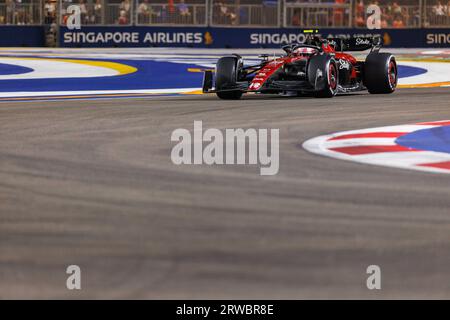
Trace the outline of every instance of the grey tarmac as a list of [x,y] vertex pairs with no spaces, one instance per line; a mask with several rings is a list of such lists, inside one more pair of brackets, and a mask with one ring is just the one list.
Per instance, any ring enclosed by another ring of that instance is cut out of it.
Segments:
[[[102,100],[0,103],[0,298],[84,298],[233,299],[360,298],[450,298],[450,175],[419,172],[347,162],[311,154],[301,148],[302,141],[319,135],[346,130],[450,119],[450,88],[400,89],[392,95],[353,94],[327,99],[248,96],[238,101],[222,101],[213,96],[192,96]],[[258,166],[193,166],[172,164],[170,134],[177,128],[192,128],[194,120],[202,120],[205,128],[280,128],[280,170],[277,176],[260,176]],[[78,264],[82,271],[82,290],[66,290],[66,266]],[[366,267],[379,264],[382,272],[382,290],[366,289]]]

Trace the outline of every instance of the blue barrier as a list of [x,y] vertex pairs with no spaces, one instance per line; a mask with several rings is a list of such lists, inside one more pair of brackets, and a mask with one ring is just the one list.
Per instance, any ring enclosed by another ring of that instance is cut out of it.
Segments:
[[[298,29],[243,28],[184,27],[146,27],[142,26],[124,27],[105,26],[103,27],[84,27],[80,30],[70,30],[65,27],[60,28],[59,46],[64,47],[183,47],[216,48],[277,48],[281,45],[296,42],[301,42],[306,36]],[[347,37],[364,35],[377,34],[382,36],[386,47],[450,47],[450,28],[440,29],[384,29],[375,31],[360,29],[320,29],[318,33],[325,37],[332,36]]]
[[[65,27],[60,27],[59,46],[64,47],[166,47],[233,48],[277,48],[281,45],[294,42],[301,42],[305,36],[300,29],[272,28],[224,28],[202,27],[151,27],[139,26],[133,27],[109,26],[101,27],[84,27],[80,30],[70,30]],[[386,47],[430,47],[450,47],[450,29],[445,27],[440,29],[384,29],[375,31],[360,29],[320,29],[319,33],[323,36],[337,36],[348,37],[360,35],[378,34],[382,36]],[[45,32],[43,26],[1,26],[0,31],[0,47],[17,46],[40,47],[45,45]]]
[[5,47],[41,47],[45,45],[45,33],[44,26],[0,26],[0,46]]

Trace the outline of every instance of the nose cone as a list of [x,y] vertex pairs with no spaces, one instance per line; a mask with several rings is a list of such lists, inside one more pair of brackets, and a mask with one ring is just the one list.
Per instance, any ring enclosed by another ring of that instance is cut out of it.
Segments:
[[255,91],[260,90],[263,86],[264,83],[269,79],[271,75],[279,69],[284,63],[283,61],[279,61],[275,60],[271,62],[270,62],[266,65],[260,70],[259,71],[253,79],[249,87],[250,92],[251,91]]

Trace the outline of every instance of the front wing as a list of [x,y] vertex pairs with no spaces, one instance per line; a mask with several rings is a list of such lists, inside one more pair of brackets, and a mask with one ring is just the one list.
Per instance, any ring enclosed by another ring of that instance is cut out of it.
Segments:
[[213,71],[208,70],[204,72],[202,88],[203,93],[214,93],[219,92],[234,91],[238,90],[244,92],[257,92],[261,93],[266,92],[298,91],[316,91],[314,87],[307,81],[274,81],[268,80],[263,86],[257,90],[249,89],[250,81],[240,81],[233,85],[220,90],[213,90]]

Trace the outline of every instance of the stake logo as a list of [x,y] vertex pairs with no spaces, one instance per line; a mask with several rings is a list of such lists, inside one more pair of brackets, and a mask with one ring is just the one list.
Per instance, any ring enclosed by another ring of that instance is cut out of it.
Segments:
[[186,164],[226,165],[237,164],[260,164],[260,175],[274,175],[278,173],[279,169],[279,129],[270,129],[270,136],[269,129],[254,129],[250,128],[246,130],[240,128],[236,129],[226,129],[222,131],[215,128],[209,128],[203,132],[203,125],[202,121],[194,121],[194,126],[193,137],[188,129],[179,128],[173,131],[171,137],[171,142],[179,142],[172,148],[171,157],[172,162],[177,165]]
[[350,65],[348,61],[344,59],[339,59],[339,67],[340,71],[342,69],[350,70]]

